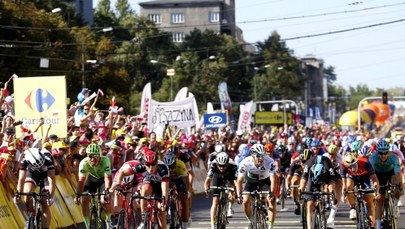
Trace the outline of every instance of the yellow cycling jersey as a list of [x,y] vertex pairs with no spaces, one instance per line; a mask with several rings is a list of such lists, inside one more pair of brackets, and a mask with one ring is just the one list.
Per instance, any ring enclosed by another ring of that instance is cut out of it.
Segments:
[[176,159],[175,166],[172,168],[170,168],[170,178],[178,178],[186,176],[188,176],[188,172],[186,166],[184,162],[178,159]]

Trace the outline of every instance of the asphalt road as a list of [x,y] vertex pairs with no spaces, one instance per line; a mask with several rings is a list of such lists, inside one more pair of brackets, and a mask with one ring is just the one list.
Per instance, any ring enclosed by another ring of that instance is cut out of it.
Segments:
[[[196,196],[193,198],[192,211],[192,221],[191,225],[188,229],[205,229],[210,228],[209,210],[211,205],[211,199],[200,196]],[[286,203],[286,209],[281,210],[280,204],[277,207],[277,213],[275,223],[275,229],[280,229],[284,228],[295,229],[302,228],[300,221],[300,216],[296,216],[293,211],[294,211],[294,206],[292,200],[288,199]],[[356,228],[355,221],[349,220],[349,206],[346,204],[341,204],[336,215],[335,222],[335,228],[347,229],[352,228]],[[233,217],[229,219],[229,223],[227,227],[228,228],[238,229],[247,228],[248,225],[247,220],[240,205],[236,204],[233,209],[235,213]],[[397,219],[398,225],[398,229],[405,229],[405,217],[401,217]],[[405,216],[405,207],[401,207],[401,216]],[[405,201],[405,198],[402,199]]]

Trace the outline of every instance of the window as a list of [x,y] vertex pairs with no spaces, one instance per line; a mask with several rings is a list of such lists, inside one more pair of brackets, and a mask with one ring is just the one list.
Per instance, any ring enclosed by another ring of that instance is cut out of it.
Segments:
[[161,15],[159,14],[149,14],[148,16],[149,20],[153,21],[155,24],[161,24],[162,20],[161,22]]
[[209,12],[209,22],[219,22],[220,20],[220,16],[219,12]]
[[184,14],[182,13],[172,13],[171,16],[171,23],[184,23]]
[[173,42],[174,42],[178,43],[183,42],[184,38],[184,33],[180,32],[173,32],[172,34]]

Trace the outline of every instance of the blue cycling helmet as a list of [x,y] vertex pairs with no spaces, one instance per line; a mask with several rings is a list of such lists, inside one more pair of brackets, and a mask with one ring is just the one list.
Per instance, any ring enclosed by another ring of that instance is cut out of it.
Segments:
[[349,137],[348,135],[347,142],[350,143],[351,143],[355,141],[356,139],[356,137],[352,135],[350,135]]
[[351,152],[352,151],[357,151],[361,148],[362,144],[362,142],[360,141],[354,140],[356,141],[353,141],[350,145]]
[[359,156],[366,157],[370,156],[372,152],[372,150],[371,146],[364,144],[360,149],[358,152]]
[[311,167],[310,173],[312,181],[314,184],[318,184],[322,183],[326,173],[325,168],[322,162],[322,156],[317,156],[316,160],[318,161]]
[[305,144],[308,146],[310,146],[312,142],[312,138],[310,137],[306,137],[305,140]]
[[310,145],[312,147],[320,147],[320,141],[317,139],[313,139]]
[[249,156],[250,154],[250,148],[249,146],[245,144],[241,144],[239,147],[239,152],[240,156],[245,157]]
[[377,151],[380,152],[388,152],[390,148],[389,144],[383,139],[383,141],[382,139],[379,143],[378,141],[377,147]]

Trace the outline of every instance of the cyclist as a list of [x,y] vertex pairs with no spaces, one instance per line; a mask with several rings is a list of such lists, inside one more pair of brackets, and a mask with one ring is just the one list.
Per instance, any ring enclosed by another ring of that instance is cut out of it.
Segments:
[[[323,188],[326,184],[328,192],[334,192],[334,172],[332,163],[330,159],[321,155],[317,155],[312,157],[305,163],[303,173],[301,177],[300,184],[300,190],[304,190],[307,192],[325,191]],[[314,196],[309,194],[301,195],[307,202],[307,210],[306,214],[307,218],[306,222],[307,224],[307,228],[312,228],[312,218],[315,206]],[[314,139],[311,144],[316,140]]]
[[326,153],[325,151],[326,151],[325,149],[321,147],[321,142],[317,139],[313,139],[310,145],[310,149],[311,149],[313,155],[322,155]]
[[[398,187],[394,193],[394,205],[395,215],[399,217],[398,201],[403,191],[404,186],[402,178],[403,176],[401,170],[401,164],[397,156],[396,156],[391,152],[389,151],[390,147],[388,143],[384,139],[377,143],[377,153],[372,154],[369,160],[372,165],[374,169],[380,185],[381,186],[385,185],[389,182]],[[384,194],[383,190],[380,190],[381,197],[376,203],[376,227],[381,229],[381,219],[383,210],[384,198]]]
[[[21,162],[20,162],[16,196],[14,198],[14,202],[20,202],[20,197],[19,193],[24,192],[34,192],[37,186],[39,187],[41,193],[48,192],[49,196],[46,200],[45,196],[41,198],[41,204],[43,209],[42,224],[42,228],[45,229],[49,228],[51,218],[51,214],[50,207],[53,203],[53,199],[55,191],[55,175],[54,164],[52,156],[50,152],[44,149],[42,150],[38,148],[29,148],[24,151],[24,156]],[[27,205],[27,211],[35,211],[32,208],[31,198],[27,198],[26,207]]]
[[[297,159],[293,160],[290,166],[290,169],[286,178],[286,184],[288,188],[292,185],[299,185],[305,162],[309,159],[312,155],[309,149],[304,149],[300,154],[300,155]],[[293,199],[296,205],[294,212],[297,216],[301,214],[300,209],[300,205],[298,195],[298,190],[294,189],[292,193]]]
[[[81,198],[82,192],[95,193],[99,190],[105,190],[107,197],[108,190],[110,187],[112,182],[111,169],[111,163],[108,157],[104,156],[101,156],[101,147],[97,144],[93,143],[86,146],[86,151],[87,157],[80,161],[79,166],[79,172],[78,181],[76,189],[76,196],[74,201],[77,205],[81,203],[83,216],[84,216],[84,222],[87,229],[90,225],[89,218],[89,210],[90,196],[88,196]],[[102,200],[106,215],[106,222],[108,227],[112,228],[111,217],[112,211],[111,206],[108,199],[103,197]]]
[[[275,168],[276,166],[274,160],[267,155],[264,147],[262,144],[256,143],[250,148],[251,156],[246,157],[239,165],[236,186],[239,199],[242,203],[243,209],[250,223],[252,219],[251,196],[249,195],[241,195],[242,191],[245,191],[251,192],[257,190],[270,191],[274,194],[276,185],[275,180]],[[269,194],[268,198],[269,200],[268,219],[269,217],[268,227],[269,229],[273,228],[274,221],[276,213],[276,209],[275,200]],[[244,181],[246,181],[242,190],[242,185]]]
[[163,162],[169,167],[170,175],[170,185],[175,185],[178,193],[179,193],[180,202],[181,206],[180,218],[182,223],[182,228],[187,229],[187,225],[189,218],[190,214],[190,210],[189,201],[186,200],[191,197],[190,189],[190,183],[188,178],[188,174],[186,166],[181,160],[177,159],[175,154],[168,152],[163,157]]
[[[235,185],[237,170],[237,166],[229,161],[230,159],[228,154],[224,152],[220,152],[222,153],[217,154],[216,159],[212,162],[208,171],[204,186],[206,193],[208,192],[211,185],[219,187],[224,186],[228,184],[234,187]],[[211,224],[211,228],[214,229],[216,224],[215,219],[217,208],[219,204],[219,190],[213,190],[213,198],[210,213]],[[229,208],[227,216],[230,217],[232,216],[232,211],[229,212]]]
[[[380,199],[379,188],[379,183],[376,175],[374,169],[366,157],[358,157],[357,152],[347,152],[344,157],[343,164],[342,172],[343,182],[343,189],[349,191],[353,190],[355,185],[360,184],[361,189],[365,189],[373,187],[376,189],[377,193],[376,200]],[[374,197],[373,193],[369,193],[364,195],[368,211],[368,216],[369,214],[371,228],[375,228],[375,210]],[[347,196],[347,200],[351,208],[349,214],[349,218],[352,220],[356,219],[356,213],[354,195],[349,193]],[[373,184],[370,184],[372,180]]]
[[[163,198],[162,202],[158,202],[159,214],[159,221],[161,228],[166,229],[167,225],[166,218],[166,206],[168,199],[169,187],[169,183],[170,179],[168,166],[163,162],[159,160],[157,153],[149,149],[144,151],[143,159],[143,163],[133,167],[129,170],[125,170],[124,175],[138,174],[142,174],[144,178],[141,186],[140,187],[140,196],[154,196]],[[138,228],[138,229],[142,229],[146,226],[144,225],[145,209],[145,201],[141,198],[140,204],[142,216],[142,221]]]
[[330,228],[334,228],[334,220],[341,197],[342,191],[342,178],[341,173],[342,161],[342,157],[338,152],[338,147],[334,144],[330,144],[327,151],[327,152],[329,152],[322,155],[327,157],[331,160],[334,170],[335,190],[336,198],[336,202],[332,204],[330,213],[327,220],[327,227]]
[[[140,160],[132,160],[125,162],[121,167],[116,173],[114,177],[114,180],[109,191],[113,192],[118,189],[122,189],[123,191],[127,191],[133,189],[137,190],[137,188],[138,184],[142,183],[143,178],[142,174],[130,175],[126,175],[124,174],[129,174],[128,170],[131,170],[133,166],[137,166],[142,163],[141,162]],[[118,213],[121,209],[123,201],[123,197],[118,193],[120,192],[116,192],[114,196],[114,211]],[[134,200],[134,204],[136,203]]]

